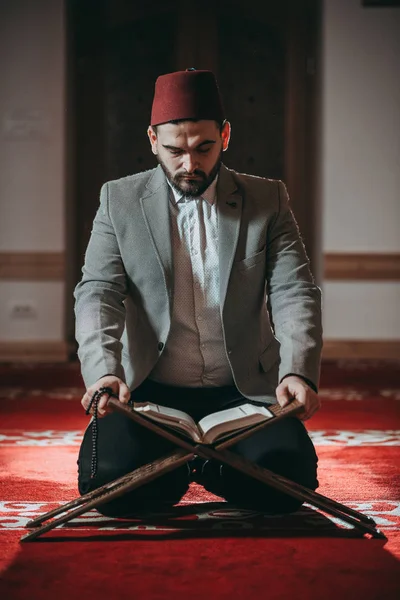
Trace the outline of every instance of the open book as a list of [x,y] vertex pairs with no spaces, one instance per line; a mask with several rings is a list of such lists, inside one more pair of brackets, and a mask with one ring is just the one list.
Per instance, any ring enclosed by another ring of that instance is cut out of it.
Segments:
[[133,404],[134,410],[155,421],[170,427],[189,437],[197,443],[210,444],[223,439],[257,424],[275,419],[279,416],[284,416],[284,414],[297,412],[297,403],[292,410],[281,409],[278,404],[268,407],[245,403],[239,406],[209,414],[196,423],[192,417],[183,411],[148,402]]

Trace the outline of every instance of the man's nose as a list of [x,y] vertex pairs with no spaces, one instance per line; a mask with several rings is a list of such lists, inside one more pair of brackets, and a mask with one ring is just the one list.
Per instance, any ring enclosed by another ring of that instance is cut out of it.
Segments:
[[183,165],[187,173],[193,173],[197,166],[198,166],[196,161],[194,157],[190,154],[186,154],[184,157],[184,161]]

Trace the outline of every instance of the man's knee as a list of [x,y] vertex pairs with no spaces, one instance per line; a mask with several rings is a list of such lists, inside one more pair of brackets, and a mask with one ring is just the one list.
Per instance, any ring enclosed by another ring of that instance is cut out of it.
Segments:
[[[186,492],[189,486],[189,470],[186,464],[170,473],[168,473],[149,483],[139,487],[97,507],[98,512],[106,516],[118,518],[124,517],[126,518],[138,512],[147,511],[156,511],[163,510],[176,504]],[[93,478],[85,476],[80,473],[78,479],[78,488],[81,495],[91,492],[100,487],[112,482],[126,474],[116,470],[110,469],[107,472],[101,471]]]
[[268,430],[259,432],[245,440],[243,444],[239,443],[235,449],[238,454],[260,466],[294,481],[306,487],[314,490],[318,487],[317,474],[318,458],[313,444],[303,423],[297,419],[287,418],[271,426]]
[[[209,460],[204,466],[202,474],[202,483],[209,491],[223,497],[233,504],[270,513],[287,513],[294,512],[301,507],[303,501],[281,492],[267,484],[241,473],[226,465],[222,465]],[[315,454],[297,454],[281,450],[270,453],[260,454],[257,461],[258,465],[301,485],[314,491],[318,486],[317,473],[317,459]]]
[[[244,475],[222,466],[221,470],[221,480],[220,485],[221,495],[229,502],[235,505],[260,511],[271,514],[283,514],[295,512],[302,506],[304,501],[283,492],[267,484]],[[309,489],[315,490],[318,485],[315,475],[313,476],[311,472],[308,477],[303,477],[301,481],[296,481],[300,477],[292,477],[291,480],[300,483]]]

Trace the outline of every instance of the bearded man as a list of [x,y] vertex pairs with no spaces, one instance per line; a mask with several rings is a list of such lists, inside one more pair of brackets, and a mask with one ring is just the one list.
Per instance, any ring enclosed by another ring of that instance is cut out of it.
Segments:
[[[234,445],[232,451],[313,490],[317,489],[317,455],[303,423],[319,408],[318,388],[322,341],[320,289],[315,285],[283,182],[234,172],[222,163],[222,154],[229,146],[231,126],[226,119],[217,83],[213,72],[190,69],[160,76],[156,82],[148,138],[159,167],[104,184],[99,205],[85,258],[82,281],[76,286],[76,335],[86,392],[81,401],[86,410],[95,391],[108,386],[122,403],[149,401],[183,410],[197,420],[208,414],[246,402],[286,405],[294,397],[305,406],[298,418],[286,418]],[[194,480],[233,504],[270,513],[285,513],[298,509],[301,502],[214,461],[204,461],[198,457],[174,471],[99,508],[104,515],[126,518],[142,510],[160,510],[177,503]],[[78,459],[80,493],[86,493],[174,450],[172,444],[119,413],[107,411],[108,394],[102,394],[99,404],[97,474],[91,478],[92,423],[85,433]]]

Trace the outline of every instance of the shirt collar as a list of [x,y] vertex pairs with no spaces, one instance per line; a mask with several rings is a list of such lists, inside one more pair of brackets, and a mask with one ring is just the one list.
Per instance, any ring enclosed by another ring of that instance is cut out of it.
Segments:
[[[215,204],[216,198],[216,190],[218,178],[218,174],[210,185],[201,196],[201,198],[207,201],[211,205]],[[176,204],[181,201],[185,199],[185,194],[181,192],[176,190],[171,184],[167,178],[167,181],[173,193],[171,197],[172,202]]]

